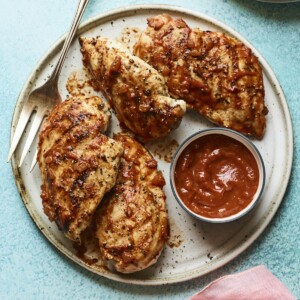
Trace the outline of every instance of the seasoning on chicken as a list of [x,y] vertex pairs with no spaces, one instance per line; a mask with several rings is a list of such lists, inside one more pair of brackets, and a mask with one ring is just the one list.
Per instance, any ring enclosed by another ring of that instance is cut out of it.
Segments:
[[165,181],[161,172],[157,170],[157,163],[148,151],[139,143],[126,133],[120,133],[114,136],[115,140],[121,143],[124,149],[124,153],[121,159],[117,182],[116,186],[101,205],[99,210],[96,214],[95,222],[98,228],[97,232],[101,253],[108,266],[122,273],[130,273],[144,269],[156,262],[163,248],[168,236],[168,225],[165,198],[165,195],[162,189],[165,184]]
[[44,211],[51,221],[55,221],[58,226],[69,239],[79,242],[81,233],[90,223],[94,213],[105,193],[113,187],[116,181],[119,162],[123,150],[120,143],[102,134],[107,128],[111,117],[108,105],[98,97],[94,96],[87,97],[79,96],[67,100],[56,106],[47,119],[39,136],[38,151],[38,161],[42,176],[42,198]]
[[119,121],[145,141],[155,139],[166,135],[174,129],[178,127],[186,110],[186,105],[184,101],[170,98],[164,79],[157,71],[139,58],[132,55],[126,47],[120,43],[116,41],[101,37],[95,38],[80,38],[81,48],[83,56],[83,63],[90,71],[93,77],[94,86],[102,92],[109,101],[114,110]]
[[192,29],[181,19],[173,19],[170,15],[163,14],[148,19],[148,27],[141,35],[134,49],[134,54],[157,69],[164,77],[167,83],[170,95],[175,98],[184,99],[187,103],[188,108],[195,110],[216,124],[236,130],[246,135],[252,135],[258,138],[262,138],[265,130],[267,109],[264,102],[264,91],[262,69],[257,58],[247,46],[226,34],[218,32],[204,31],[197,29]]

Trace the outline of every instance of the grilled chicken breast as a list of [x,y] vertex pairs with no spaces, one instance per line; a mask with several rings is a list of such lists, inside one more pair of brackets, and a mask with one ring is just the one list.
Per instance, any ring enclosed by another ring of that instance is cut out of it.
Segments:
[[55,221],[58,226],[70,240],[80,241],[80,234],[90,223],[94,213],[105,193],[113,187],[116,181],[118,166],[123,149],[120,143],[102,134],[107,128],[111,117],[108,105],[98,97],[94,96],[88,97],[80,96],[75,98],[71,98],[56,106],[47,119],[39,136],[38,151],[38,161],[42,176],[42,198],[44,211],[51,221]]
[[99,212],[96,213],[97,235],[103,259],[112,267],[118,271],[124,273],[130,273],[141,270],[156,262],[162,250],[168,235],[168,226],[165,199],[165,195],[162,189],[165,183],[162,173],[157,170],[157,163],[148,151],[140,144],[130,136],[123,133],[116,134],[114,139],[122,144],[124,151],[121,161],[116,186],[101,205]]
[[181,19],[174,19],[168,15],[163,14],[152,18],[148,19],[148,27],[141,35],[134,49],[135,54],[158,70],[164,77],[167,83],[170,95],[175,98],[185,99],[189,109],[194,109],[214,123],[236,130],[246,135],[252,135],[258,138],[262,138],[266,125],[265,115],[268,111],[264,103],[264,92],[262,70],[257,58],[248,47],[239,41],[223,33],[218,32],[202,31],[198,29],[192,29]]
[[140,59],[132,55],[127,48],[120,43],[116,41],[101,37],[95,38],[80,38],[81,47],[84,65],[89,69],[94,79],[94,86],[102,92],[109,101],[114,110],[119,121],[145,141],[158,138],[164,136],[174,129],[178,127],[183,116],[186,110],[186,105],[184,101],[170,98],[164,79],[156,70]]

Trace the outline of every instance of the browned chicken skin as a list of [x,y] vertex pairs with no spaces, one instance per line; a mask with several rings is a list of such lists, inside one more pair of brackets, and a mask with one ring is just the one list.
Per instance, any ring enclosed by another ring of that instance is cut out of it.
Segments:
[[80,39],[84,65],[89,69],[94,79],[94,86],[102,92],[109,101],[114,110],[119,121],[145,141],[158,138],[164,136],[174,129],[178,127],[186,110],[186,105],[184,101],[170,98],[164,79],[157,71],[139,58],[132,55],[125,46],[116,41],[101,37],[95,38],[82,38]]
[[42,196],[44,211],[51,221],[55,221],[68,238],[75,241],[80,241],[80,234],[90,223],[94,213],[105,193],[111,189],[115,184],[120,157],[123,151],[120,143],[102,134],[107,128],[111,117],[108,105],[98,97],[94,96],[88,97],[80,96],[75,98],[71,98],[56,106],[47,119],[39,136],[38,153],[38,161],[42,176]]
[[124,153],[121,159],[117,182],[116,186],[101,205],[100,211],[96,214],[95,222],[98,228],[97,233],[101,252],[104,260],[112,267],[118,271],[124,273],[130,273],[141,270],[156,262],[162,250],[168,235],[168,228],[165,195],[162,189],[165,183],[162,173],[157,170],[157,163],[146,149],[129,135],[120,133],[114,136],[115,140],[121,143],[124,149]]
[[134,49],[134,54],[138,56],[158,70],[164,77],[167,83],[170,95],[175,98],[181,98],[187,102],[188,108],[194,109],[214,123],[236,130],[244,134],[262,138],[266,124],[265,115],[268,111],[264,103],[264,92],[262,70],[257,58],[247,46],[237,40],[223,33],[218,32],[202,31],[198,29],[191,30],[182,19],[174,19],[168,15],[163,14],[152,18],[148,19],[148,27],[142,34]]

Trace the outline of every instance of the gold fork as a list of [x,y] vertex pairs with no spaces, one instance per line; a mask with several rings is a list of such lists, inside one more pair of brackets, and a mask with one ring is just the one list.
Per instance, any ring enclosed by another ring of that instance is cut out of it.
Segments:
[[[19,163],[19,167],[21,166],[28,151],[40,127],[43,120],[51,111],[55,105],[62,101],[58,90],[58,80],[65,58],[82,16],[89,1],[90,0],[80,0],[69,32],[64,42],[60,56],[52,74],[46,83],[32,91],[25,102],[20,115],[12,141],[8,157],[8,161],[10,160],[23,134],[24,130],[33,111],[37,111],[36,112],[32,125],[23,149]],[[31,167],[31,171],[36,163],[36,152]]]

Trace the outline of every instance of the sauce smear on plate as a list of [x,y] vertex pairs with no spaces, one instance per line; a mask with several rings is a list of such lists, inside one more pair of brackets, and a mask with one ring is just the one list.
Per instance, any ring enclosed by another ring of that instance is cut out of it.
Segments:
[[233,215],[244,209],[252,200],[258,188],[259,176],[259,170],[255,158],[247,148],[241,143],[227,136],[219,134],[211,134],[199,138],[189,144],[179,157],[175,169],[175,186],[178,194],[187,207],[195,213],[205,217],[214,218],[221,218]]

